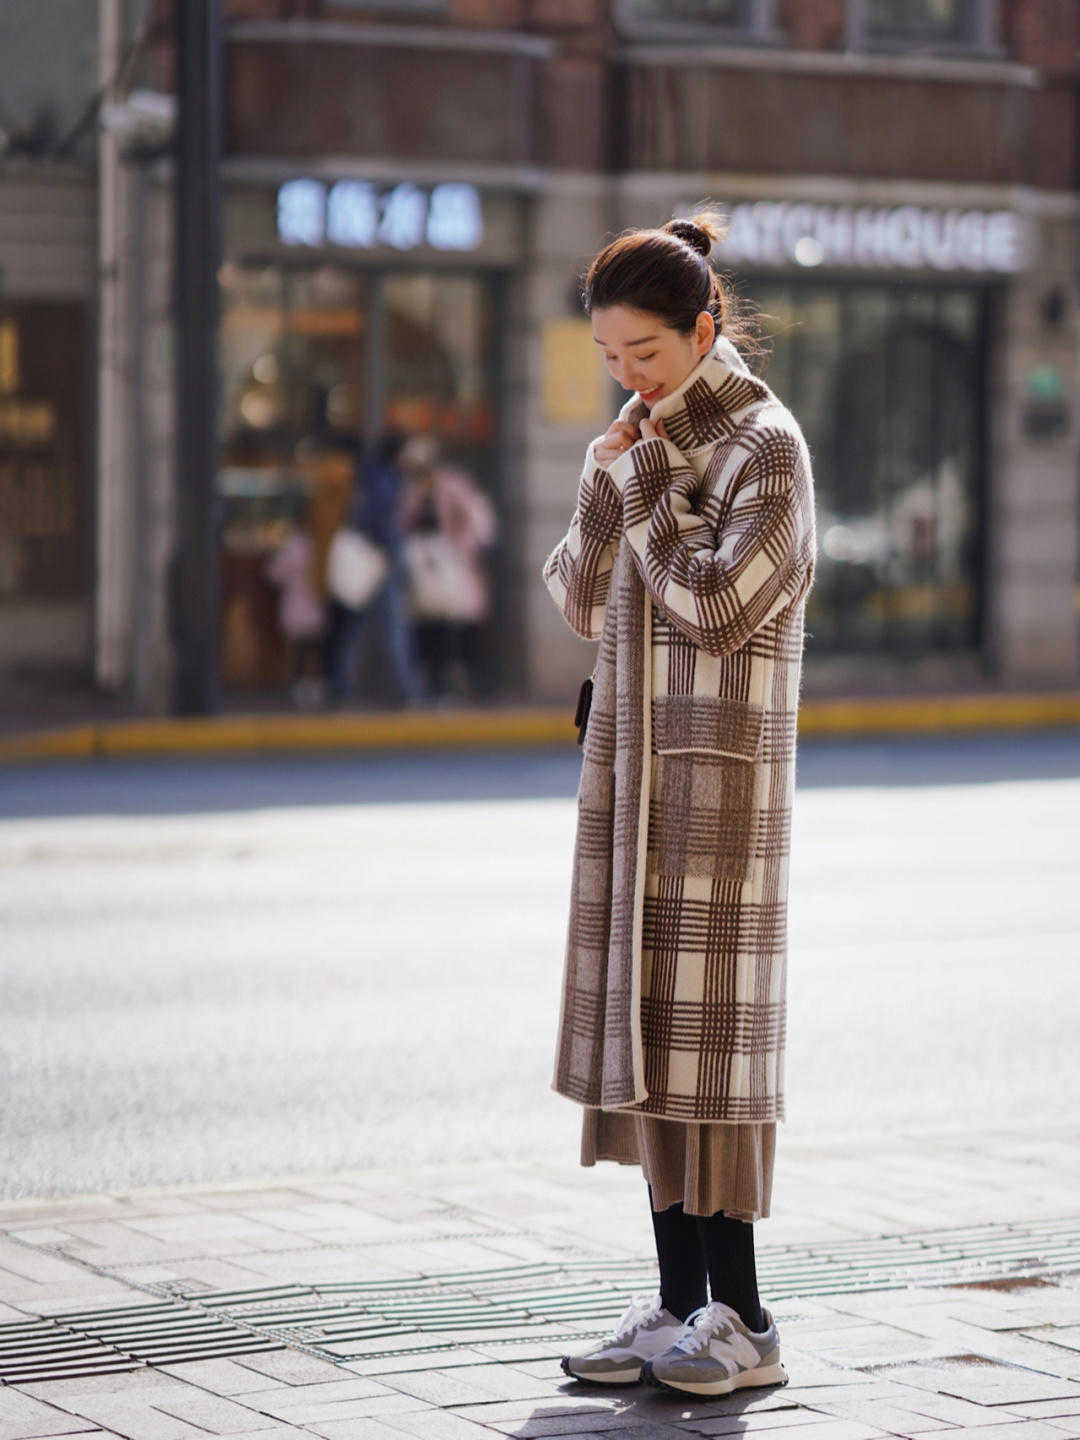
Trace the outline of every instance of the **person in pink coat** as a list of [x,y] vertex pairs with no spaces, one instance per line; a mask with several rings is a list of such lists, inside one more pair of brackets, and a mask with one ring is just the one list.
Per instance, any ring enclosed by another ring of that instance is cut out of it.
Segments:
[[452,582],[442,602],[431,608],[424,604],[424,591],[414,583],[413,596],[417,650],[426,674],[429,692],[440,698],[447,694],[469,695],[483,688],[480,660],[481,629],[492,605],[483,552],[494,543],[498,528],[496,512],[490,499],[465,471],[438,458],[434,440],[425,434],[411,437],[402,452],[401,463],[406,480],[401,502],[400,521],[414,575],[424,546],[409,547],[412,538],[440,536],[444,543],[442,550]]
[[278,589],[278,622],[286,643],[288,674],[291,692],[296,703],[307,708],[317,705],[322,697],[321,648],[326,621],[325,605],[313,581],[314,547],[301,513],[307,507],[298,505],[290,516],[283,538],[266,563],[265,570],[267,577]]

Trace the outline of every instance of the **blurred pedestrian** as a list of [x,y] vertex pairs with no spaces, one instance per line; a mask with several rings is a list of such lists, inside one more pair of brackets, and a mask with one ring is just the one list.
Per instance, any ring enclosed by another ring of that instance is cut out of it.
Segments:
[[281,539],[265,565],[266,576],[278,589],[278,622],[285,640],[288,683],[294,703],[304,708],[314,708],[322,702],[324,695],[324,678],[322,672],[322,650],[327,621],[326,608],[313,579],[314,549],[309,527],[310,509],[308,496],[290,496],[281,531]]
[[383,550],[389,563],[386,573],[370,600],[359,609],[332,598],[325,648],[329,703],[339,705],[347,700],[354,689],[356,657],[362,645],[369,642],[381,652],[388,678],[399,703],[414,705],[422,699],[422,682],[416,659],[408,605],[408,576],[405,566],[400,515],[402,478],[397,461],[408,436],[405,432],[390,427],[381,434],[368,455],[359,450],[355,483],[346,522]]
[[435,441],[426,436],[415,436],[402,451],[402,467],[406,477],[401,514],[410,579],[410,601],[418,653],[429,695],[437,699],[472,696],[484,688],[481,654],[482,627],[490,608],[490,588],[483,555],[497,535],[497,516],[491,500],[464,470],[440,458]]
[[752,1224],[769,1213],[776,1125],[784,1116],[786,907],[796,728],[806,598],[814,575],[816,548],[810,454],[796,418],[749,366],[728,332],[741,336],[729,289],[708,261],[722,228],[703,210],[692,219],[625,233],[604,247],[586,273],[583,298],[610,374],[632,395],[606,433],[589,444],[568,532],[543,563],[543,580],[574,633],[600,644],[594,671],[582,691],[584,749],[553,1089],[583,1105],[581,1164],[604,1159],[642,1165],[661,1277],[657,1294],[636,1296],[607,1340],[562,1358],[563,1369],[577,1378],[612,1383],[641,1379],[697,1396],[786,1381],[776,1324],[758,1295]]

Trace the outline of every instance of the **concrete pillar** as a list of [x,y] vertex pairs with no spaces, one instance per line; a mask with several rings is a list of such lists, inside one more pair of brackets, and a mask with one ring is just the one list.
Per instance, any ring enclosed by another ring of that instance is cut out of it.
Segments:
[[[558,424],[546,416],[543,408],[542,341],[544,321],[567,316],[587,318],[575,296],[578,280],[599,248],[610,238],[607,183],[596,175],[561,175],[555,172],[550,183],[534,200],[533,264],[527,279],[527,321],[530,337],[525,429],[527,445],[527,520],[522,551],[530,697],[540,703],[566,703],[572,711],[581,681],[594,664],[597,644],[577,637],[561,616],[540,577],[544,560],[566,532],[576,500],[578,482],[589,441],[615,419],[619,406],[613,399],[614,387],[606,383],[601,393],[609,398],[586,423]],[[595,365],[602,367],[598,351]]]

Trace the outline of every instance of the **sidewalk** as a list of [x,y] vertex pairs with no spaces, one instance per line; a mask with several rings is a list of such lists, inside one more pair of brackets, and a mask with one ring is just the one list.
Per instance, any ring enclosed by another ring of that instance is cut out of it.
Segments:
[[[444,706],[407,710],[391,708],[320,713],[273,709],[231,712],[205,717],[136,717],[95,713],[67,725],[40,717],[34,722],[19,722],[11,715],[0,719],[0,764],[50,758],[88,758],[121,755],[224,753],[296,750],[416,749],[573,744],[577,734],[569,698],[563,705],[487,704]],[[799,711],[799,736],[907,735],[1080,725],[1080,690],[1023,691],[986,691],[909,695],[863,695],[803,698]]]
[[265,1440],[391,1440],[395,1437],[594,1436],[618,1431],[635,1440],[780,1431],[825,1440],[946,1432],[995,1440],[1056,1440],[1080,1434],[1080,1152],[1074,1132],[979,1139],[889,1137],[872,1150],[789,1141],[778,1159],[774,1213],[757,1227],[760,1288],[780,1325],[789,1385],[700,1402],[646,1387],[588,1387],[563,1375],[558,1356],[607,1328],[635,1293],[655,1290],[656,1270],[638,1168],[492,1165],[354,1172],[222,1185],[196,1185],[0,1204],[0,1440],[66,1435],[161,1440],[217,1435]]

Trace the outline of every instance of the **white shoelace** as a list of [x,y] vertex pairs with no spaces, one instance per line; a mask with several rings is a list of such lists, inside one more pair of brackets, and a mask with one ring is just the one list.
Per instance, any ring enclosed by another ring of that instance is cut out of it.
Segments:
[[656,1314],[662,1307],[662,1295],[658,1292],[652,1295],[642,1294],[634,1296],[630,1304],[616,1325],[613,1338],[615,1344],[622,1344],[629,1340],[638,1326],[644,1321]]
[[721,1302],[711,1302],[691,1312],[685,1321],[687,1328],[674,1342],[674,1346],[688,1354],[698,1354],[706,1350],[710,1340],[734,1334],[726,1309]]

